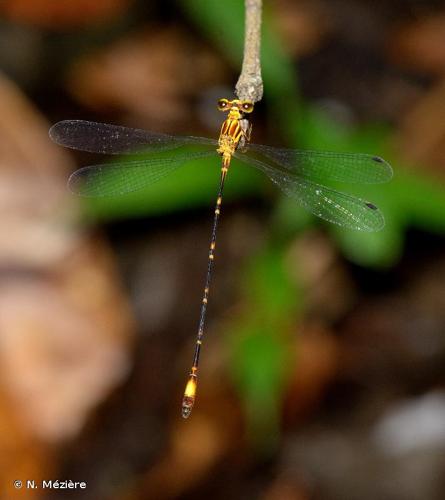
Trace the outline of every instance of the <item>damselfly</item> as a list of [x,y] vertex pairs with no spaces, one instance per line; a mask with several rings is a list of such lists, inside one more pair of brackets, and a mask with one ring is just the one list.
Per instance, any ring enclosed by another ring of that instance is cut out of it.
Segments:
[[[83,196],[113,196],[139,190],[159,180],[191,160],[204,159],[222,156],[221,175],[212,228],[206,278],[200,313],[198,331],[192,366],[182,402],[182,414],[185,419],[190,415],[195,401],[199,359],[203,335],[216,242],[216,233],[221,207],[224,184],[231,161],[233,157],[263,172],[287,195],[294,199],[308,211],[325,220],[346,228],[364,231],[377,231],[384,227],[384,218],[378,208],[370,202],[323,185],[325,181],[372,184],[386,182],[392,178],[392,170],[389,164],[380,157],[367,154],[341,153],[285,149],[249,143],[251,128],[247,115],[253,111],[253,103],[247,101],[220,99],[217,106],[220,111],[227,111],[228,115],[222,126],[218,141],[206,138],[189,136],[174,136],[114,125],[77,120],[69,120],[56,123],[50,130],[51,139],[62,146],[89,152],[108,154],[127,154],[142,153],[151,155],[129,161],[84,167],[74,172],[68,180],[70,191]],[[181,152],[171,156],[150,156],[155,153],[176,149],[185,146],[199,146],[201,150]]]

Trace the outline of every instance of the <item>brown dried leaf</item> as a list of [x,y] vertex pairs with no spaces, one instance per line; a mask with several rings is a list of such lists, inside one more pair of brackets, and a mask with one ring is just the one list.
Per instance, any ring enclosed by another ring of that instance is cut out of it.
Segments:
[[291,375],[285,411],[286,417],[292,421],[298,416],[306,413],[316,405],[321,398],[326,385],[331,381],[337,370],[339,359],[339,351],[337,342],[331,332],[320,325],[305,324],[298,337],[298,342],[296,346],[296,359],[295,370]]
[[144,498],[178,498],[186,491],[205,477],[215,464],[216,460],[220,458],[222,450],[226,448],[224,440],[224,434],[213,419],[196,413],[183,425],[178,426],[172,435],[171,444],[168,452],[165,456],[144,478]]
[[[296,239],[289,249],[286,259],[289,275],[293,277],[298,284],[303,284],[305,293],[305,309],[307,314],[333,321],[342,315],[349,306],[353,297],[353,286],[330,240],[320,232],[314,231],[305,233]],[[340,295],[337,290],[343,290]]]
[[68,85],[71,92],[81,103],[101,111],[117,110],[138,117],[148,124],[152,123],[158,128],[171,128],[170,122],[187,121],[191,110],[186,103],[186,98],[195,95],[199,90],[223,80],[223,69],[218,59],[211,53],[193,42],[188,35],[174,28],[167,28],[161,31],[139,34],[117,42],[102,52],[81,60],[71,68],[68,78]]
[[291,54],[297,57],[316,51],[322,42],[324,37],[329,30],[329,21],[318,2],[295,2],[292,0],[280,0],[273,3],[274,15],[274,20],[286,46],[287,51]]
[[442,80],[421,98],[420,98],[416,104],[403,118],[397,135],[395,138],[395,147],[400,153],[404,157],[411,163],[417,162],[435,167],[438,172],[442,173],[445,162],[445,80]]
[[[48,139],[48,126],[13,85],[0,78],[0,99],[3,104],[0,122],[0,173],[0,225],[4,228],[0,237],[0,265],[5,277],[0,284],[0,364],[2,388],[16,417],[16,426],[28,436],[36,436],[43,441],[58,441],[74,435],[82,426],[89,413],[125,375],[129,362],[129,344],[132,328],[131,316],[119,286],[112,257],[104,245],[89,239],[71,224],[78,205],[65,188],[66,173],[70,164],[67,154]],[[0,447],[7,436],[0,428]]]
[[419,19],[414,22],[402,25],[395,33],[389,45],[390,56],[396,63],[408,68],[424,73],[433,74],[443,74],[445,71],[445,14],[436,14]]
[[34,24],[58,30],[83,26],[94,23],[106,21],[117,16],[128,7],[130,0],[96,0],[93,2],[89,0],[60,0],[56,1],[48,0],[4,0],[0,5],[0,9],[6,17],[17,22]]

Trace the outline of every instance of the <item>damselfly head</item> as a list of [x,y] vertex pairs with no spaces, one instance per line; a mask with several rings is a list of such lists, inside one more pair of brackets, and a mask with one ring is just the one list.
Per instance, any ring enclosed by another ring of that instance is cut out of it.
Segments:
[[219,99],[218,104],[218,109],[221,111],[228,111],[233,108],[241,113],[250,113],[254,110],[254,105],[251,101],[245,100],[244,101],[236,99],[232,100],[225,99]]

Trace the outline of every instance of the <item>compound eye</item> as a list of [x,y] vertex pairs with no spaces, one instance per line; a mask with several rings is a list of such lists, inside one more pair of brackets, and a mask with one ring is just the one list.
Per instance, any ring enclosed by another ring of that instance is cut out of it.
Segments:
[[224,110],[228,109],[229,105],[229,103],[227,99],[219,99],[218,102],[218,108],[220,111],[224,111]]
[[253,110],[254,106],[252,102],[248,101],[244,101],[242,104],[242,111],[246,113],[251,113]]

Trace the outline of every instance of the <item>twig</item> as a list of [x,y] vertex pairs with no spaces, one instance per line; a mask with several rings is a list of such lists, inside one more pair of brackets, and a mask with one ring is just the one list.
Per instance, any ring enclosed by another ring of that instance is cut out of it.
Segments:
[[235,92],[238,98],[244,100],[249,100],[255,103],[262,99],[263,91],[263,84],[261,74],[260,51],[261,29],[261,20],[262,0],[245,0],[245,32],[244,55],[241,74],[236,85]]

